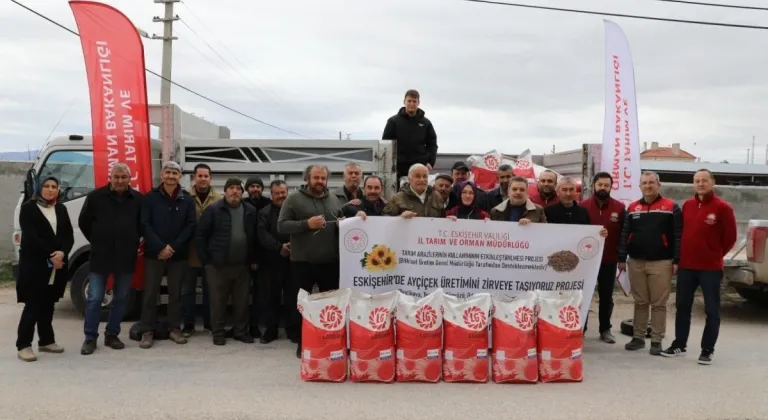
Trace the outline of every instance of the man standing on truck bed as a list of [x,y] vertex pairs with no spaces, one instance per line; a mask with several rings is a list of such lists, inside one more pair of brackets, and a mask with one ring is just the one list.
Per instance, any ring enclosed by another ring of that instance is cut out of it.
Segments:
[[180,288],[188,267],[189,246],[195,231],[196,221],[195,205],[189,193],[181,188],[179,181],[181,174],[181,166],[173,161],[168,161],[163,164],[161,174],[162,184],[147,194],[143,202],[141,217],[144,241],[146,246],[144,257],[145,271],[145,282],[141,320],[142,337],[140,343],[141,348],[147,349],[153,347],[157,318],[157,301],[163,276],[167,272],[168,301],[167,316],[170,327],[170,339],[177,344],[185,344],[187,341],[180,331],[181,315]]
[[[278,233],[290,236],[290,249],[291,271],[296,292],[301,288],[311,294],[315,282],[321,292],[339,289],[339,254],[338,221],[342,216],[342,206],[338,199],[328,191],[327,182],[329,172],[327,166],[315,164],[307,167],[304,174],[305,184],[299,190],[288,195],[281,208],[278,219]],[[297,348],[297,357],[301,358],[301,340]]]
[[391,140],[395,142],[397,153],[397,184],[399,185],[400,178],[406,176],[411,166],[417,163],[425,165],[430,171],[435,164],[438,149],[436,132],[430,120],[425,117],[425,111],[419,108],[420,100],[420,95],[418,91],[412,89],[405,92],[404,105],[397,114],[388,119],[382,135],[382,140]]
[[682,204],[683,227],[680,263],[676,286],[676,302],[675,339],[670,347],[663,352],[662,356],[671,357],[685,355],[690,330],[691,314],[695,291],[701,286],[705,306],[706,322],[701,341],[701,352],[697,363],[709,366],[713,360],[715,345],[719,334],[720,316],[721,285],[723,274],[723,259],[735,244],[737,237],[736,220],[732,206],[714,195],[715,178],[708,169],[700,169],[694,175],[694,185],[695,196]]
[[196,232],[196,244],[198,256],[205,270],[211,296],[211,316],[213,345],[226,345],[225,323],[227,304],[231,296],[233,304],[234,319],[233,338],[244,343],[253,343],[254,339],[249,330],[249,316],[248,303],[250,283],[250,271],[256,266],[256,249],[258,245],[256,236],[257,220],[257,212],[254,207],[242,200],[243,192],[242,181],[237,178],[231,178],[226,181],[224,188],[224,198],[211,205],[201,216]]
[[[204,270],[198,257],[194,238],[190,241],[189,264],[181,289],[183,332],[184,337],[189,337],[195,333],[196,311],[197,281],[200,276],[203,280],[202,284],[203,316],[203,325],[205,329],[211,330],[210,311],[210,296]],[[211,187],[211,170],[209,166],[203,163],[199,163],[194,167],[193,180],[194,184],[190,190],[190,194],[195,206],[196,217],[198,221],[205,210],[220,198],[219,194]]]
[[[612,344],[616,342],[611,330],[611,318],[614,306],[613,297],[614,285],[616,281],[619,241],[626,216],[626,210],[624,204],[609,196],[614,180],[608,172],[599,172],[593,176],[593,196],[582,201],[580,205],[588,211],[591,223],[595,225],[600,225],[607,230],[607,234],[602,255],[602,260],[597,277],[597,287],[599,299],[599,330],[600,338],[604,343]],[[585,334],[587,329],[587,322],[585,322]]]
[[113,298],[104,337],[104,345],[118,351],[126,346],[118,337],[121,330],[120,325],[126,310],[126,298],[130,290],[132,277],[135,270],[138,248],[141,235],[140,218],[142,195],[130,186],[131,174],[130,168],[125,163],[117,163],[110,170],[109,184],[91,191],[86,197],[78,221],[81,232],[91,245],[90,256],[90,269],[88,285],[88,299],[86,305],[84,325],[85,340],[81,348],[81,355],[91,355],[96,349],[103,300],[109,275],[114,275]]
[[661,345],[666,329],[666,307],[671,287],[671,278],[676,272],[679,259],[682,228],[681,208],[672,200],[659,195],[660,184],[658,175],[654,172],[643,172],[640,178],[640,187],[644,197],[630,204],[623,228],[619,245],[618,268],[627,270],[634,302],[634,338],[625,345],[625,349],[633,351],[645,348],[645,337],[650,309],[652,331],[650,355],[660,355],[662,351]]

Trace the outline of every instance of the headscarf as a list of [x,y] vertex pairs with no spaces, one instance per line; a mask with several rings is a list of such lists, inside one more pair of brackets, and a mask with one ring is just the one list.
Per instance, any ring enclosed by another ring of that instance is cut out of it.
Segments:
[[[465,181],[459,183],[456,187],[455,193],[457,198],[457,218],[464,219],[470,218],[473,216],[478,216],[477,207],[476,205],[478,196],[478,189],[476,185],[471,181]],[[474,196],[472,203],[468,206],[464,204],[461,195],[466,186],[470,186],[473,190]]]
[[42,195],[42,188],[45,183],[50,180],[54,181],[59,188],[60,186],[60,182],[55,176],[49,176],[40,180],[40,181],[37,185],[34,198],[38,204],[44,207],[50,207],[56,204],[58,198],[58,194],[51,200],[46,200]]

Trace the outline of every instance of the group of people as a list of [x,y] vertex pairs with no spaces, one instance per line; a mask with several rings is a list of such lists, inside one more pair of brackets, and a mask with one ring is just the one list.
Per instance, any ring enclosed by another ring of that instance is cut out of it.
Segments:
[[[470,181],[470,170],[465,162],[455,162],[450,174],[438,174],[431,186],[428,177],[437,156],[436,132],[419,106],[419,92],[407,91],[401,111],[388,120],[383,137],[398,141],[397,174],[408,180],[389,200],[384,197],[385,183],[375,174],[364,178],[361,167],[352,161],[345,166],[343,187],[328,190],[329,168],[317,164],[306,167],[303,186],[290,194],[284,181],[271,181],[269,199],[262,195],[265,185],[260,178],[228,178],[221,196],[211,186],[211,168],[202,163],[195,167],[190,191],[180,188],[181,167],[171,160],[162,164],[161,185],[144,196],[130,187],[130,167],[120,162],[111,168],[109,184],[88,194],[77,223],[91,245],[89,278],[82,355],[96,351],[103,300],[109,277],[114,279],[113,298],[104,335],[104,346],[119,350],[126,346],[119,338],[126,302],[143,237],[144,286],[141,319],[141,348],[152,348],[157,324],[157,304],[163,275],[167,277],[169,339],[183,345],[196,331],[196,295],[198,276],[203,278],[203,327],[211,332],[214,345],[225,345],[229,336],[244,343],[269,343],[278,338],[278,325],[282,318],[287,338],[297,345],[296,357],[301,357],[301,317],[295,305],[299,289],[327,291],[339,288],[338,222],[346,217],[419,217],[488,220],[519,223],[600,224],[605,243],[597,284],[600,340],[615,344],[612,332],[613,293],[617,270],[627,270],[635,303],[634,338],[624,347],[628,350],[643,349],[649,315],[652,324],[651,355],[676,356],[686,354],[693,297],[698,287],[703,289],[707,319],[698,363],[711,364],[719,329],[719,309],[723,259],[737,241],[733,208],[714,195],[715,177],[705,168],[694,174],[694,196],[681,206],[659,194],[659,176],[651,171],[641,174],[642,198],[627,207],[610,196],[614,180],[608,172],[597,173],[592,180],[593,196],[578,202],[576,181],[547,170],[538,176],[537,194],[529,196],[528,180],[514,175],[513,167],[503,164],[497,171],[498,187],[486,192]],[[63,295],[67,280],[66,267],[73,242],[73,230],[65,207],[58,202],[59,184],[55,177],[42,178],[34,198],[21,206],[20,221],[22,233],[17,288],[19,302],[25,303],[18,329],[18,358],[27,361],[37,360],[31,344],[37,326],[39,352],[61,353],[65,350],[55,342],[52,321],[55,304]],[[666,306],[674,273],[677,277],[676,338],[667,349],[661,350],[666,328]],[[267,316],[262,334],[257,291],[267,289]],[[226,307],[231,298],[233,309],[233,328],[226,331]]]

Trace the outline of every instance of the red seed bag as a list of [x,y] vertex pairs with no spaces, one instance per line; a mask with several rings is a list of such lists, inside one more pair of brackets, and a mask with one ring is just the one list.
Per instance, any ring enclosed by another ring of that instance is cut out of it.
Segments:
[[442,293],[439,289],[419,300],[399,292],[396,307],[396,378],[398,382],[437,382],[441,379],[443,326],[442,305]]
[[492,333],[492,369],[494,383],[537,383],[539,378],[536,333],[536,318],[535,314],[536,296],[534,292],[523,292],[515,296],[494,296],[493,300]]
[[303,318],[302,325],[302,339],[301,380],[306,381],[345,382],[347,375],[347,335],[346,322],[350,290],[346,289],[310,295],[302,289],[298,295],[298,309]]
[[354,382],[395,382],[395,335],[393,319],[398,293],[397,291],[376,295],[372,295],[353,291],[350,297],[349,329],[350,337],[350,380]]
[[491,295],[486,293],[479,293],[465,299],[461,299],[450,295],[443,295],[445,309],[443,321],[445,332],[443,358],[443,381],[448,382],[487,382],[489,375],[488,346],[488,333],[489,315],[492,303]]
[[539,368],[540,377],[542,382],[581,382],[583,378],[583,360],[582,356],[583,340],[583,332],[580,320],[580,306],[582,298],[582,291],[571,291],[569,292],[538,292],[540,310],[537,323]]

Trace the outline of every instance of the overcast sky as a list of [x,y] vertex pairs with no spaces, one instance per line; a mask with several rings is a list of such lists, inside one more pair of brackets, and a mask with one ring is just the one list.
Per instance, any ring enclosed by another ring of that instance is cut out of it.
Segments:
[[[469,3],[456,0],[283,0],[277,1],[189,0],[176,4],[176,12],[201,38],[180,22],[176,21],[172,79],[249,115],[313,138],[338,138],[339,130],[355,139],[379,139],[386,120],[401,107],[404,90],[416,87],[422,94],[421,106],[436,127],[440,152],[481,153],[494,148],[506,153],[517,153],[529,147],[535,154],[579,148],[582,143],[601,143],[604,117],[604,30],[602,17]],[[635,66],[641,142],[678,143],[703,160],[744,162],[754,134],[757,138],[756,164],[764,162],[768,140],[768,31],[713,27],[615,18],[629,39]],[[39,149],[58,119],[65,114],[55,133],[90,133],[88,92],[80,41],[74,36],[6,0],[0,4],[0,151]],[[650,0],[528,0],[532,4],[768,26],[768,13],[662,3]],[[174,87],[171,100],[184,109],[231,128],[232,138],[291,138],[289,134],[258,124]],[[152,17],[163,14],[163,6],[148,0],[108,0],[148,33],[162,33],[162,24],[152,22]],[[74,29],[75,23],[67,2],[60,0],[21,0],[25,4]],[[161,72],[161,42],[145,40],[146,67]],[[147,75],[150,102],[159,103],[159,78]],[[222,61],[203,42],[212,45],[227,61]],[[758,0],[739,0],[740,4],[762,5]]]

